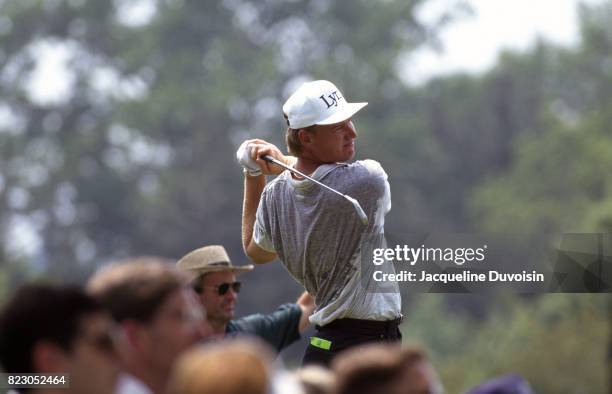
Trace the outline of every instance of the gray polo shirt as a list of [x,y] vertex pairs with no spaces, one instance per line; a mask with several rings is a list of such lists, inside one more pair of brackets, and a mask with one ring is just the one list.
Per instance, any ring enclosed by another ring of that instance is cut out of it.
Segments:
[[[393,289],[378,293],[371,291],[371,278],[361,276],[361,240],[363,234],[382,234],[384,230],[384,216],[391,209],[390,190],[386,173],[377,161],[365,160],[350,164],[338,163],[319,166],[311,176],[345,194],[357,199],[369,218],[369,224],[364,227],[350,202],[308,180],[295,180],[287,170],[266,185],[258,207],[254,229],[254,240],[262,249],[276,253],[290,274],[315,297],[317,308],[309,321],[321,326],[341,318],[380,320],[392,320],[401,315],[401,300],[396,284],[392,284]],[[375,237],[380,244],[372,247],[384,247],[384,236]]]

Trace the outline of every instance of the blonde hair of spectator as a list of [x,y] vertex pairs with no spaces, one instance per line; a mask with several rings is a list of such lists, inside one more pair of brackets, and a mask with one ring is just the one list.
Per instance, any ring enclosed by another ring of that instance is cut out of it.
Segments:
[[184,354],[176,363],[170,382],[168,393],[176,394],[267,394],[271,386],[271,381],[273,373],[273,353],[264,343],[251,339],[234,339],[200,347]]
[[337,381],[335,394],[349,394],[353,393],[370,394],[404,394],[441,393],[442,389],[434,369],[429,363],[426,352],[422,347],[415,345],[386,344],[376,343],[352,348],[341,354],[332,362],[332,369],[336,374]]
[[301,386],[305,394],[331,394],[335,384],[335,376],[329,369],[315,365],[310,365],[296,371],[294,375]]

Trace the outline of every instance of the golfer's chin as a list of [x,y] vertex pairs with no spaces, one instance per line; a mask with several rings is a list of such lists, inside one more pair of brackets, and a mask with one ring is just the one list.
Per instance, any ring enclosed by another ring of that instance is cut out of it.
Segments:
[[355,155],[355,150],[354,146],[350,146],[350,147],[345,148],[343,154],[343,158],[340,160],[339,161],[343,162],[347,162],[353,159]]
[[329,164],[341,162],[349,162],[355,155],[355,151],[354,147],[345,147],[341,150],[337,150],[332,154],[328,155],[325,159],[320,159],[319,163]]

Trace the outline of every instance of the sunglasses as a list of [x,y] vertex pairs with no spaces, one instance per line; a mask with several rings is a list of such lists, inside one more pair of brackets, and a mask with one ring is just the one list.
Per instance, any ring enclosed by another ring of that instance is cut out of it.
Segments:
[[230,286],[234,293],[239,293],[241,288],[241,282],[236,281],[232,283],[223,283],[217,286],[205,286],[197,285],[192,288],[198,293],[202,292],[204,288],[212,288],[216,291],[219,296],[223,296],[230,290]]

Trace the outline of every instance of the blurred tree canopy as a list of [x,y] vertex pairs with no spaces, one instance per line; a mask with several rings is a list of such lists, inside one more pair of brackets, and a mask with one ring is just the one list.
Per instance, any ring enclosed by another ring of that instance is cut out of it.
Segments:
[[[281,103],[296,85],[307,78],[327,78],[335,80],[350,96],[367,98],[372,104],[371,119],[388,119],[374,133],[379,134],[400,116],[401,103],[389,107],[387,102],[399,93],[400,80],[396,69],[398,56],[434,38],[437,29],[462,8],[460,3],[426,27],[415,18],[415,11],[425,1],[313,1],[309,2],[245,1],[120,0],[105,2],[76,0],[30,1],[0,1],[0,109],[8,120],[0,134],[1,161],[0,208],[1,261],[26,259],[21,249],[36,251],[33,260],[43,271],[60,278],[82,279],[98,262],[134,254],[157,254],[176,258],[201,244],[222,243],[239,256],[242,176],[233,156],[237,145],[244,137],[263,137],[282,145]],[[52,57],[68,51],[69,93],[46,92],[44,101],[31,92],[41,53],[41,48],[51,48]],[[29,231],[40,234],[25,245],[12,245],[10,241]]]
[[[582,42],[578,48],[560,48],[542,41],[526,54],[505,53],[495,68],[481,76],[458,75],[437,79],[419,88],[404,86],[397,70],[400,56],[434,39],[437,31],[453,16],[465,9],[460,1],[428,27],[414,16],[426,1],[287,2],[121,0],[100,4],[84,1],[5,1],[0,2],[0,118],[9,119],[0,125],[0,228],[2,261],[33,260],[34,266],[62,278],[86,275],[96,263],[123,256],[146,253],[176,257],[204,243],[223,243],[238,256],[241,179],[232,154],[242,138],[258,136],[283,146],[280,104],[292,89],[307,78],[327,78],[338,82],[348,96],[370,101],[370,107],[356,120],[362,141],[359,157],[376,157],[387,168],[393,188],[394,215],[389,218],[389,229],[400,232],[517,230],[526,233],[610,228],[608,167],[610,102],[610,30],[605,16],[610,14],[610,4],[581,8]],[[47,100],[38,100],[31,90],[43,47],[51,48],[52,57],[63,50],[68,52],[69,93],[46,92]],[[23,237],[29,230],[40,237]],[[36,252],[33,258],[22,249]]]
[[473,198],[469,207],[474,224],[490,231],[502,229],[530,234],[568,232],[607,232],[611,231],[610,201],[612,197],[612,178],[609,173],[612,166],[612,134],[610,118],[612,111],[612,59],[609,54],[612,43],[612,29],[606,18],[612,17],[612,4],[606,3],[594,8],[581,7],[582,45],[575,50],[557,49],[541,44],[531,53],[519,56],[508,55],[501,59],[499,69],[518,70],[537,59],[542,66],[541,78],[533,81],[536,90],[541,88],[542,96],[538,104],[538,122],[530,125],[531,131],[511,141],[512,161],[471,191]]
[[510,373],[519,374],[528,381],[536,393],[606,393],[608,371],[605,364],[607,349],[602,345],[607,338],[609,300],[607,296],[599,294],[547,294],[536,300],[517,299],[516,296],[507,295],[498,302],[494,311],[487,321],[477,322],[448,310],[444,305],[441,295],[426,294],[419,297],[408,312],[410,325],[403,330],[404,341],[423,343],[430,354],[432,361],[449,393],[461,393],[490,378]]

